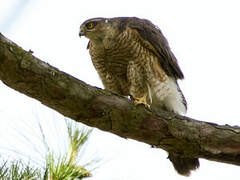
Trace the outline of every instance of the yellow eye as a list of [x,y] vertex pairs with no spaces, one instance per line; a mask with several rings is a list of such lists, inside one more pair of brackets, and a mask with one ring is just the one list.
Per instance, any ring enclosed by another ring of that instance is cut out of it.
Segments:
[[95,24],[93,23],[89,23],[85,26],[88,27],[86,28],[90,30],[94,28]]

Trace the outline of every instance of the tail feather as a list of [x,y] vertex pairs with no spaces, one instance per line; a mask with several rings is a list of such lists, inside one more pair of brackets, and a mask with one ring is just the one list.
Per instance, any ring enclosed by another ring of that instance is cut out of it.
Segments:
[[[176,79],[172,78],[168,78],[165,82],[156,81],[152,86],[148,84],[147,83],[148,93],[148,101],[151,105],[151,109],[155,111],[158,111],[158,109],[164,110],[176,113],[177,114],[185,114],[187,110],[187,103],[185,98],[178,84]],[[191,158],[181,157],[173,153],[169,153],[168,159],[169,157],[169,159],[172,163],[176,171],[180,174],[185,176],[189,176],[190,175],[191,171],[196,169],[200,166],[198,158]]]
[[172,162],[175,169],[178,173],[185,176],[189,176],[192,170],[197,170],[195,169],[199,168],[200,164],[198,158],[183,158],[176,155],[172,153],[171,154],[170,152],[168,157],[171,162]]

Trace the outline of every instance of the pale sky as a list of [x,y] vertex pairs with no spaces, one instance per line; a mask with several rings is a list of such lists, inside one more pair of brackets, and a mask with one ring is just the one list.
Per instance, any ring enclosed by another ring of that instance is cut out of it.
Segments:
[[[102,87],[101,81],[91,63],[90,57],[86,48],[88,40],[84,38],[78,38],[79,25],[88,18],[99,17],[134,16],[151,20],[154,24],[158,25],[168,40],[185,76],[185,80],[178,82],[188,102],[188,111],[187,116],[200,120],[221,124],[240,125],[239,112],[240,89],[239,80],[240,74],[239,67],[240,55],[239,51],[240,33],[240,14],[238,0],[160,0],[156,1],[152,0],[145,1],[127,0],[116,1],[104,0],[99,1],[61,0],[1,0],[0,13],[0,32],[15,42],[26,50],[31,49],[38,58],[94,86]],[[215,179],[222,180],[239,178],[240,167],[200,159],[201,167],[188,178],[177,175],[167,157],[167,153],[162,150],[150,148],[150,146],[136,141],[123,139],[114,135],[97,130],[95,130],[90,139],[85,159],[95,153],[107,162],[102,165],[93,174],[92,180],[156,180],[166,178],[173,180],[190,180]],[[31,154],[29,145],[23,146],[24,142],[19,136],[17,132],[26,133],[31,140],[38,134],[34,130],[37,117],[46,124],[47,128],[53,128],[55,123],[62,124],[62,116],[37,102],[11,89],[0,83],[0,147],[9,147],[22,153]],[[49,135],[54,144],[54,138],[59,132],[52,133],[51,129]],[[39,141],[32,140],[36,143],[36,149],[40,148]],[[31,157],[39,158],[36,153]]]

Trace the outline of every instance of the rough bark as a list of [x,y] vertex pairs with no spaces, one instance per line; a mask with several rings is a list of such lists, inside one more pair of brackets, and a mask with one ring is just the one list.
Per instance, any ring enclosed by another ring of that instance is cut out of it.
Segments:
[[0,34],[0,80],[8,86],[26,95],[38,100],[45,105],[74,120],[99,129],[113,133],[122,137],[134,139],[154,146],[179,155],[183,157],[198,158],[202,158],[231,164],[240,165],[240,127],[236,126],[223,125],[219,125],[207,122],[198,121],[188,117],[177,115],[173,113],[161,111],[157,112],[153,112],[142,105],[135,105],[129,99],[89,85],[55,68],[33,56],[31,52],[27,52]]

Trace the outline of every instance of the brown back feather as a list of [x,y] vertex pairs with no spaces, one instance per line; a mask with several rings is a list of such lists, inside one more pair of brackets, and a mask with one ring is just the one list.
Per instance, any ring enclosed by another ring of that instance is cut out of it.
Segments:
[[173,77],[176,79],[181,79],[185,78],[177,62],[176,58],[172,52],[165,37],[163,35],[160,29],[149,21],[145,19],[141,19],[134,17],[118,17],[111,20],[116,21],[114,20],[118,21],[118,27],[119,31],[123,31],[128,27],[137,30],[137,31],[143,39],[149,42],[153,47],[157,51],[153,51],[153,52],[157,57],[158,55],[159,62],[161,66],[168,76]]

